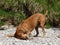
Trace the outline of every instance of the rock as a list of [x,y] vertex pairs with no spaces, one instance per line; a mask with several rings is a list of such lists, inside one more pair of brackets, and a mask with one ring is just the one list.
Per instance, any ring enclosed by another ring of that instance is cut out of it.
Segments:
[[60,36],[59,39],[56,35],[60,34],[60,30],[58,29],[53,28],[55,29],[51,28],[49,29],[45,29],[46,31],[46,37],[42,38],[41,35],[42,37],[42,30],[43,29],[39,28],[39,33],[38,37],[34,37],[32,36],[36,34],[34,29],[34,31],[33,31],[31,36],[30,39],[31,40],[21,40],[14,37],[10,37],[6,38],[8,37],[3,38],[2,36],[4,36],[10,34],[14,34],[16,30],[16,28],[11,28],[13,27],[9,28],[5,30],[0,30],[0,45],[60,45]]

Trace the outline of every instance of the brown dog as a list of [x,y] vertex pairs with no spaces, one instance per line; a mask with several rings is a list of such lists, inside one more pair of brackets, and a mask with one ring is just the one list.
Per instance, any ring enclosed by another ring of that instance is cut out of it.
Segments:
[[43,34],[43,38],[45,35],[44,25],[46,20],[46,15],[48,11],[46,11],[45,15],[43,14],[37,13],[32,15],[28,18],[22,22],[21,22],[17,28],[14,36],[17,38],[22,39],[28,39],[29,37],[29,36],[35,27],[36,33],[35,37],[36,35],[37,37],[39,33],[38,30],[38,24],[41,26]]

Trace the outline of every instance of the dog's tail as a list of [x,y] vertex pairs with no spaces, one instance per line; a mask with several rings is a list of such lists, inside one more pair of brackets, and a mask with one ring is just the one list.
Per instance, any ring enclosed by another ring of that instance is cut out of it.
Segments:
[[0,37],[1,38],[12,37],[14,37],[14,34],[10,34]]
[[47,17],[48,11],[47,9],[45,14]]

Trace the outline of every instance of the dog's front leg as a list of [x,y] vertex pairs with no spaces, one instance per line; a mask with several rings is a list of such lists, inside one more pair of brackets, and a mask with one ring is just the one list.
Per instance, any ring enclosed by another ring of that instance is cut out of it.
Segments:
[[33,37],[37,37],[39,33],[38,30],[38,25],[35,29],[36,31],[36,35]]
[[31,32],[28,32],[27,35],[28,40],[29,39]]

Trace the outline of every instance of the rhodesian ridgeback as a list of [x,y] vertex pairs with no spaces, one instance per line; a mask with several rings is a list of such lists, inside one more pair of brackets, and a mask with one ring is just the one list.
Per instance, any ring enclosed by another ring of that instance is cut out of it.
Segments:
[[46,15],[48,12],[47,10],[45,14],[37,13],[32,15],[25,20],[21,22],[18,26],[14,35],[16,38],[23,39],[29,39],[29,37],[34,28],[35,28],[36,32],[36,35],[34,36],[38,36],[39,32],[38,30],[39,24],[41,26],[43,34],[42,37],[44,37],[46,33],[44,29],[44,25],[46,21]]

